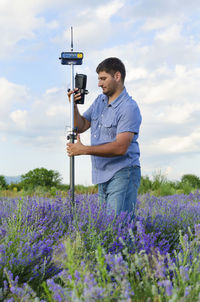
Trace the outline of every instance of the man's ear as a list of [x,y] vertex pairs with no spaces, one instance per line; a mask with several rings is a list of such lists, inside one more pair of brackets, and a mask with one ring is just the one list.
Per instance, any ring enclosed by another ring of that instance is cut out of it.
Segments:
[[121,80],[121,74],[118,70],[114,75],[115,80],[118,82]]

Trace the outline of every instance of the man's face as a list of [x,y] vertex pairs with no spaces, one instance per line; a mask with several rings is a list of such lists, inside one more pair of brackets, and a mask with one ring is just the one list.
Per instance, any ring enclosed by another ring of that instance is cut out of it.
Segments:
[[102,92],[109,97],[113,95],[115,93],[118,86],[118,82],[114,74],[114,76],[104,71],[101,72],[99,72],[98,77],[98,86],[102,88]]

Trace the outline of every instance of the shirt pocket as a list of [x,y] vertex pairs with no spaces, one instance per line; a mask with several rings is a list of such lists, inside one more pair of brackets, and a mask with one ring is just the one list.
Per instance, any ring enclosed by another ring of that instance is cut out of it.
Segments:
[[117,124],[116,119],[111,117],[109,120],[102,120],[101,130],[103,138],[107,139],[105,140],[109,140],[113,141],[116,137],[117,129]]

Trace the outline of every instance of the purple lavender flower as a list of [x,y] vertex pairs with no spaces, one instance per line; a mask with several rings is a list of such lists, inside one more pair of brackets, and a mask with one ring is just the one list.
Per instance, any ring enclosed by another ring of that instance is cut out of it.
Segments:
[[[130,268],[125,259],[132,259],[133,254],[142,252],[149,259],[152,271],[152,277],[158,278],[159,286],[165,289],[166,295],[171,296],[173,290],[170,277],[176,278],[175,268],[178,262],[172,251],[177,250],[180,256],[179,268],[180,274],[185,283],[190,281],[190,273],[193,263],[194,257],[199,257],[200,219],[200,197],[199,193],[187,195],[176,195],[168,197],[139,196],[137,206],[135,220],[123,213],[117,217],[113,213],[107,214],[104,207],[99,205],[96,195],[76,195],[76,207],[72,207],[69,197],[61,198],[57,195],[55,199],[33,197],[22,200],[14,200],[4,199],[0,205],[0,237],[1,241],[0,250],[0,285],[3,289],[3,294],[7,296],[5,301],[14,301],[12,296],[17,295],[30,302],[36,295],[30,285],[35,289],[45,280],[53,280],[47,282],[54,301],[71,301],[72,297],[89,301],[101,300],[108,295],[114,294],[119,287],[121,301],[129,301],[133,295],[130,278]],[[69,273],[61,262],[57,264],[56,256],[62,255],[67,262],[68,253],[61,253],[62,241],[69,237],[73,242],[79,234],[85,251],[80,267],[75,266],[74,275],[70,277]],[[100,284],[100,278],[96,269],[95,262],[92,256],[99,245],[105,250],[105,265],[107,279],[104,285]],[[179,233],[180,229],[185,234],[182,238],[188,254],[186,261],[179,240]],[[188,224],[195,236],[192,242],[188,230]],[[139,283],[142,276],[142,272],[135,272]],[[190,286],[185,291],[185,296],[190,295]],[[86,269],[89,258],[91,262],[90,269]],[[4,267],[7,272],[7,278],[3,272]],[[181,264],[184,259],[187,265]],[[57,280],[62,280],[61,284]]]
[[185,289],[185,297],[189,297],[188,296],[191,290],[191,286],[187,286]]
[[172,293],[173,288],[172,284],[170,280],[161,280],[163,281],[159,281],[158,284],[159,286],[164,288],[165,290],[166,295],[169,297],[173,294]]
[[178,269],[180,270],[180,274],[182,278],[183,282],[189,281],[189,268],[185,266],[182,266]]

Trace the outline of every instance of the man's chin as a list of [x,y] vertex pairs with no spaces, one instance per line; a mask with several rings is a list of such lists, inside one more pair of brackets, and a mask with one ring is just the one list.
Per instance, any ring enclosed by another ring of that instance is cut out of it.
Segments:
[[108,97],[109,97],[113,94],[112,93],[106,90],[103,90],[103,94],[107,96]]

